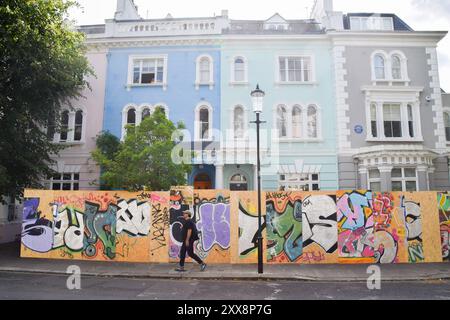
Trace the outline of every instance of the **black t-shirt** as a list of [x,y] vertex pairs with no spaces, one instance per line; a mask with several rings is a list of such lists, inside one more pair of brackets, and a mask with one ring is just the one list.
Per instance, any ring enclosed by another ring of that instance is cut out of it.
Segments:
[[185,221],[185,222],[182,229],[183,240],[184,242],[187,238],[188,230],[190,229],[192,230],[191,239],[192,240],[194,241],[199,240],[198,233],[195,223],[190,219],[190,220]]

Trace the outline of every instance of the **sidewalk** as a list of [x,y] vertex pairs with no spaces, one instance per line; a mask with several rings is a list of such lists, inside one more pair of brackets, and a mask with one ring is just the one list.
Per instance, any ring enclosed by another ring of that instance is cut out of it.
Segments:
[[[66,274],[67,267],[71,265],[80,266],[83,276],[126,278],[180,279],[229,280],[260,280],[275,281],[273,280],[336,282],[346,281],[357,282],[367,282],[367,265],[264,265],[264,275],[257,275],[257,265],[208,265],[206,272],[200,272],[198,265],[188,264],[184,273],[175,272],[176,264],[147,264],[61,260],[23,259],[19,257],[19,243],[0,245],[0,272],[14,272],[52,274]],[[438,264],[423,264],[381,265],[382,281],[409,281],[450,279],[450,263],[442,263]]]

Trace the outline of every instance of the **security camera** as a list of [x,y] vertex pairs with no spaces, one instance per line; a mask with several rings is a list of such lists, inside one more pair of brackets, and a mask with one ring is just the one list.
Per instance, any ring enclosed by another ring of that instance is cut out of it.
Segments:
[[427,102],[431,102],[432,99],[431,96],[426,96],[426,98],[425,98]]

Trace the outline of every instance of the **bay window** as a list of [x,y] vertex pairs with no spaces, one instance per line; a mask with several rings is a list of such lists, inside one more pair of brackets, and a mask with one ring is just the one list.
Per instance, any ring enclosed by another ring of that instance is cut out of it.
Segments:
[[383,117],[384,131],[385,137],[389,138],[393,138],[393,137],[397,138],[402,137],[401,105],[397,104],[383,104]]
[[380,171],[377,169],[372,169],[368,171],[368,181],[369,189],[374,192],[380,192],[381,190],[381,178]]
[[421,139],[420,116],[419,107],[418,103],[394,102],[378,102],[370,102],[367,108],[367,114],[368,140],[373,139],[382,140],[386,139],[403,140],[416,140]]
[[417,173],[415,168],[394,168],[391,173],[392,191],[397,191],[410,192],[417,191]]

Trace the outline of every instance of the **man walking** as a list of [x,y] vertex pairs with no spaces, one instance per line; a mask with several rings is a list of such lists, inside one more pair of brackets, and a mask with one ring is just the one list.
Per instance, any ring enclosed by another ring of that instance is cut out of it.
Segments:
[[203,271],[206,269],[206,265],[194,252],[194,242],[199,240],[198,232],[195,223],[191,219],[193,214],[189,211],[183,211],[183,217],[185,221],[182,228],[182,234],[183,242],[180,253],[180,264],[179,262],[180,267],[175,270],[183,273],[185,270],[184,268],[186,253],[200,265],[200,270]]

